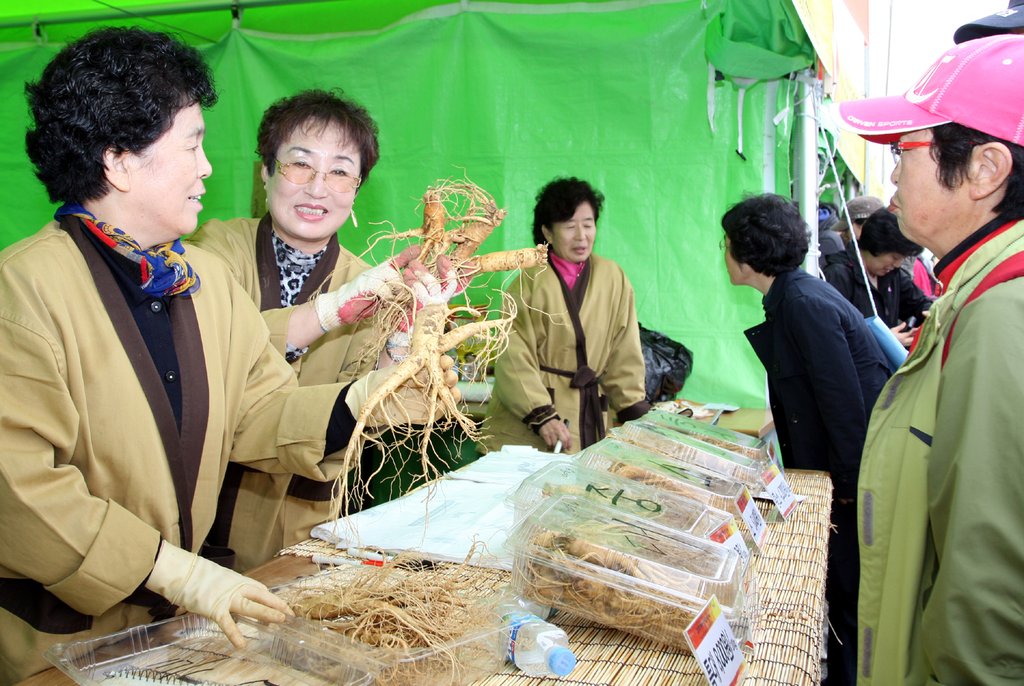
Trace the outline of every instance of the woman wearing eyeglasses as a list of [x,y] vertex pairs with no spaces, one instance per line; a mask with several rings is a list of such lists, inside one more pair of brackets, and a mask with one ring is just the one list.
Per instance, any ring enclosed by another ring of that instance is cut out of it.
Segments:
[[[374,292],[389,281],[402,278],[400,272],[416,256],[415,248],[403,252],[393,260],[373,268],[340,245],[336,234],[350,217],[360,184],[365,183],[379,156],[376,125],[365,108],[336,93],[310,89],[275,102],[265,112],[258,131],[257,150],[261,159],[268,211],[264,217],[206,222],[191,240],[226,260],[232,272],[262,311],[274,343],[296,371],[301,386],[349,380],[362,376],[378,363],[378,352],[366,350],[374,331],[365,321],[375,307]],[[271,558],[279,549],[308,538],[311,528],[329,518],[331,485],[289,475],[268,474],[232,464],[226,476],[211,542],[234,549],[237,569],[245,571]],[[391,362],[384,353],[380,364]]]

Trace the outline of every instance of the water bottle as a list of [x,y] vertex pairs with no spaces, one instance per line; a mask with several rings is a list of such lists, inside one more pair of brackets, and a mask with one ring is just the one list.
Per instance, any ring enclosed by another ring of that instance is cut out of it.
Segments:
[[512,662],[524,673],[530,676],[567,676],[576,665],[576,657],[568,646],[568,637],[562,629],[521,608],[521,603],[513,602],[502,606],[501,611],[504,622],[508,630],[508,660]]

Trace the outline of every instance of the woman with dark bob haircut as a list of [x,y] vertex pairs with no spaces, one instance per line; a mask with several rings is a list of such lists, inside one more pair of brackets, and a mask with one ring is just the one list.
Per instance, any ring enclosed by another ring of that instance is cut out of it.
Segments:
[[[930,308],[931,300],[914,283],[912,277],[900,268],[907,257],[919,255],[923,248],[902,235],[895,213],[883,208],[873,213],[864,222],[859,240],[856,245],[851,241],[844,252],[828,256],[824,272],[825,278],[866,317],[876,314],[892,331],[904,346],[909,348],[926,311]],[[869,285],[865,285],[864,274],[866,272]],[[917,323],[906,326],[912,320]]]
[[527,270],[512,291],[518,307],[507,352],[497,359],[495,385],[485,418],[483,450],[496,450],[507,444],[529,444],[539,449],[572,452],[595,443],[605,435],[611,411],[622,421],[637,418],[650,410],[645,397],[645,375],[632,287],[623,270],[614,262],[593,253],[598,219],[605,197],[585,181],[575,178],[561,178],[551,181],[538,193],[534,210],[533,233],[535,242],[548,244],[550,266]]
[[[375,290],[414,272],[428,278],[428,271],[411,262],[420,250],[417,245],[375,268],[339,244],[338,232],[354,213],[354,203],[379,158],[377,127],[367,110],[338,91],[308,90],[274,101],[264,113],[256,136],[267,208],[264,217],[210,220],[189,240],[221,257],[261,311],[271,333],[271,341],[294,367],[301,386],[352,380],[376,368],[393,364],[407,344],[386,346],[386,354],[370,349],[375,333],[368,318],[373,312]],[[269,474],[237,462],[228,465],[212,540],[235,551],[237,569],[246,571],[270,559],[277,551],[307,538],[312,527],[330,518],[333,484],[288,474]]]
[[829,619],[834,631],[829,631],[828,663],[829,683],[854,683],[856,660],[856,622],[858,579],[858,550],[855,497],[861,455],[871,408],[889,375],[884,355],[860,313],[827,283],[799,269],[808,249],[808,230],[797,208],[789,199],[769,194],[746,198],[727,211],[721,220],[725,238],[725,261],[731,284],[751,286],[763,294],[765,322],[744,332],[767,372],[770,405],[785,467],[830,471],[834,489],[826,594],[829,602]]
[[[0,252],[0,493],[0,520],[11,533],[0,547],[0,683],[15,683],[48,667],[41,653],[51,644],[96,637],[173,614],[176,607],[213,619],[236,646],[245,645],[232,613],[274,623],[292,614],[287,605],[261,584],[206,558],[229,555],[205,546],[227,462],[240,459],[257,468],[327,481],[339,475],[342,466],[324,457],[345,448],[366,395],[391,375],[391,369],[374,372],[349,385],[297,387],[293,371],[272,344],[264,319],[218,258],[179,240],[195,228],[205,181],[212,171],[203,149],[203,110],[217,100],[210,73],[197,51],[162,33],[107,27],[66,45],[26,89],[32,120],[26,138],[28,154],[51,198],[62,206],[42,230]],[[407,388],[402,404],[422,407],[422,394]]]

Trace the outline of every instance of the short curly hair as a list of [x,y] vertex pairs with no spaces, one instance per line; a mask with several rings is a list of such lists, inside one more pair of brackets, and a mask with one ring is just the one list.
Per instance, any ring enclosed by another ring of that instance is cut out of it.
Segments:
[[105,177],[104,155],[107,151],[141,153],[171,128],[177,112],[196,104],[208,109],[218,100],[211,73],[198,51],[168,35],[137,28],[100,28],[65,46],[45,68],[39,80],[25,85],[32,122],[26,134],[26,150],[39,179],[45,187],[52,202],[82,202],[104,197],[111,189]]
[[793,270],[802,264],[809,247],[808,228],[796,205],[790,199],[774,194],[764,194],[745,198],[730,208],[723,216],[721,221],[732,257],[739,263],[747,265],[762,275],[773,276]]
[[300,128],[317,127],[322,131],[330,127],[338,127],[359,150],[361,161],[360,176],[364,185],[379,158],[378,127],[366,109],[350,99],[337,89],[331,91],[311,89],[275,101],[264,113],[257,135],[257,152],[269,176],[276,171],[275,161],[278,149],[291,134]]
[[538,192],[534,209],[533,236],[535,244],[541,244],[547,242],[542,231],[543,226],[551,227],[556,222],[566,221],[572,218],[579,206],[585,202],[590,204],[594,212],[595,223],[599,217],[604,201],[604,196],[587,182],[576,177],[556,178],[547,184]]
[[923,248],[905,237],[900,231],[896,215],[884,207],[874,212],[864,221],[858,244],[860,249],[868,252],[876,257],[888,253],[893,253],[907,257],[922,254]]

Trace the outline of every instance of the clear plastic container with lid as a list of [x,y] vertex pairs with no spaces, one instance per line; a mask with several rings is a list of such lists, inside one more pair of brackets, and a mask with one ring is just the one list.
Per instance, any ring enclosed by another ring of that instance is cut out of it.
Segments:
[[760,493],[764,485],[762,475],[769,466],[770,462],[766,452],[762,459],[754,459],[741,454],[728,451],[700,440],[692,436],[641,419],[628,422],[609,431],[609,437],[628,442],[675,458],[683,462],[695,465],[742,482],[754,493]]
[[516,521],[520,520],[545,499],[561,495],[576,495],[589,498],[621,511],[656,521],[662,525],[706,539],[721,542],[728,537],[727,531],[738,529],[737,520],[730,511],[712,506],[706,502],[622,476],[603,469],[595,469],[577,460],[552,462],[525,479],[510,498],[514,508]]
[[769,444],[764,440],[725,428],[700,421],[679,414],[654,410],[641,417],[644,422],[664,427],[693,437],[703,442],[755,460],[764,460],[769,458],[768,449]]
[[[363,603],[350,607],[338,600],[347,589],[367,581],[367,577],[379,574],[388,578],[375,582],[394,589],[397,582],[405,580],[428,586],[449,583],[451,578],[445,568],[421,570],[401,567],[395,562],[382,567],[358,565],[336,567],[271,589],[303,616],[302,608],[315,608],[322,618],[294,619],[287,628],[308,639],[316,635],[327,644],[334,655],[357,664],[370,664],[372,686],[419,686],[423,684],[444,684],[454,686],[469,684],[500,670],[505,662],[507,635],[500,615],[494,611],[493,599],[476,598],[474,593],[465,593],[467,602],[461,607],[447,606],[452,613],[442,617],[448,637],[442,641],[426,640],[427,645],[397,645],[398,641],[387,641],[388,645],[366,643],[361,636],[351,637],[345,633],[354,626],[352,611],[362,605],[363,611],[371,611],[382,603]],[[402,592],[396,592],[396,603]]]
[[[743,522],[739,503],[746,500],[744,493],[745,485],[739,481],[655,451],[645,449],[634,444],[610,438],[605,438],[573,456],[575,461],[594,469],[606,471],[647,485],[660,490],[678,494],[732,514],[738,522]],[[755,546],[746,526],[740,524],[744,539],[749,547]]]
[[314,635],[297,634],[284,625],[263,625],[242,617],[236,621],[247,643],[245,650],[236,650],[213,621],[193,614],[186,614],[162,621],[127,629],[105,636],[52,645],[43,655],[78,684],[92,686],[134,684],[230,684],[253,683],[287,686],[366,686],[372,683],[376,663],[357,653],[342,655],[330,644]]
[[740,556],[732,549],[577,496],[559,496],[545,501],[514,527],[507,544],[514,554],[512,589],[516,594],[581,616],[591,621],[686,650],[685,629],[711,598],[716,596],[741,645],[749,641],[751,630],[750,613],[744,609],[749,588]]

